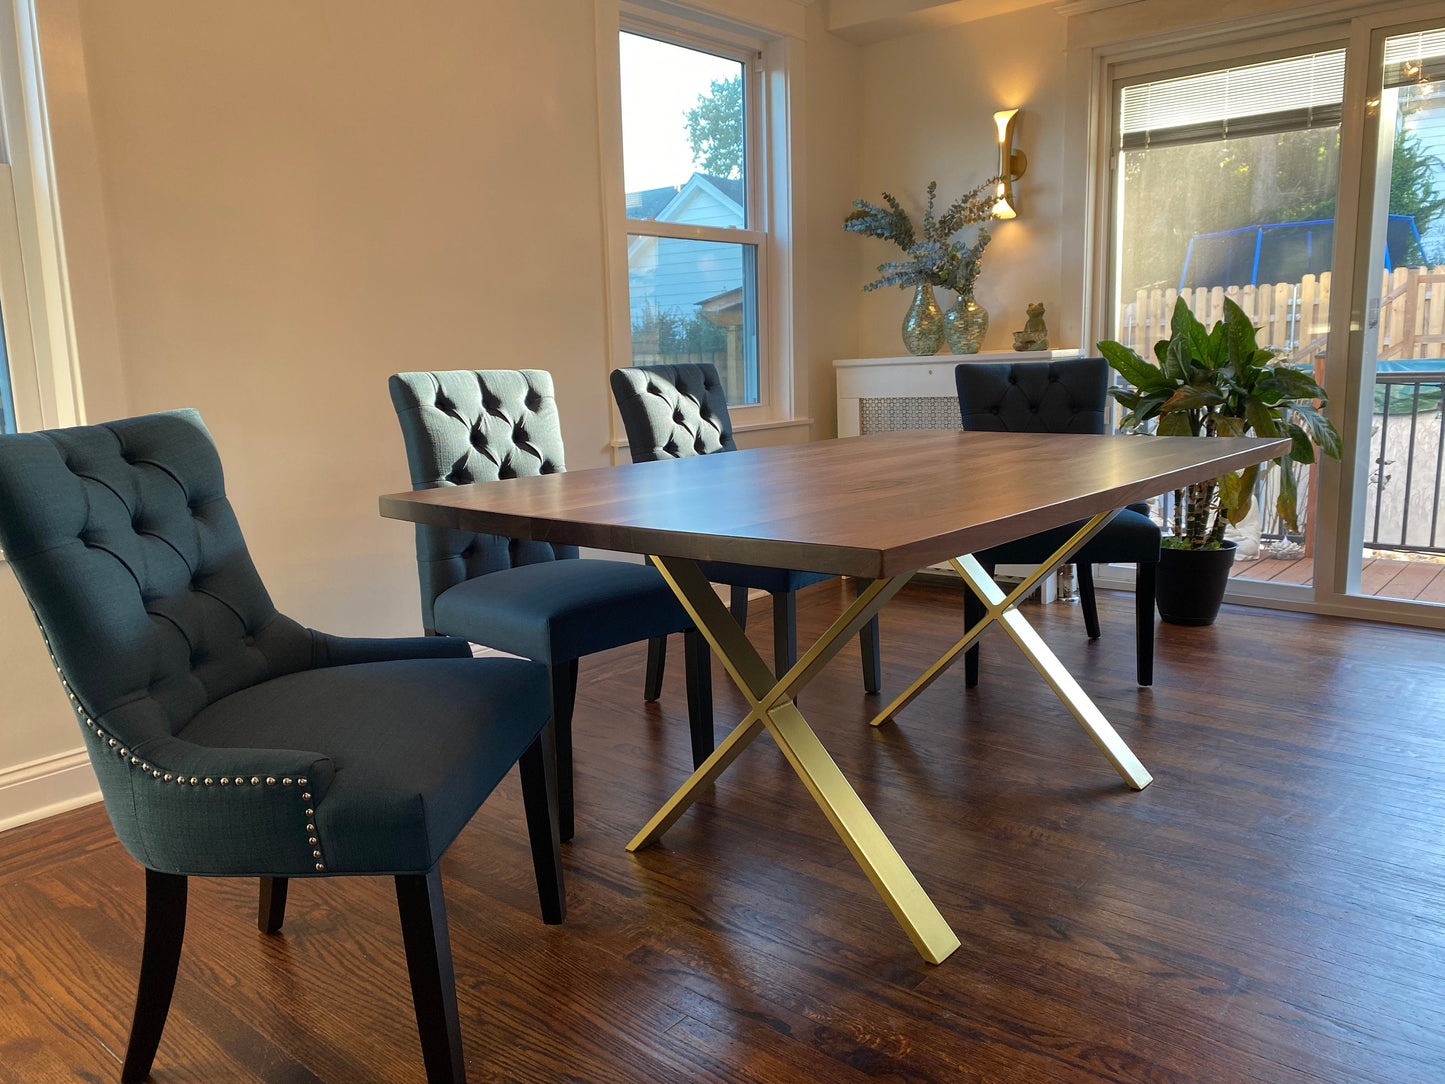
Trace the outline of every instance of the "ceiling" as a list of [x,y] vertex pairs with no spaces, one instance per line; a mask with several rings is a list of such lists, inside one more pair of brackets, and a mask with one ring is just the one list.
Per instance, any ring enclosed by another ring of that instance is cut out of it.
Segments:
[[957,25],[1032,7],[1049,7],[1067,15],[1133,2],[1134,0],[1000,0],[827,0],[827,26],[831,32],[852,41],[865,44],[902,36],[929,29]]

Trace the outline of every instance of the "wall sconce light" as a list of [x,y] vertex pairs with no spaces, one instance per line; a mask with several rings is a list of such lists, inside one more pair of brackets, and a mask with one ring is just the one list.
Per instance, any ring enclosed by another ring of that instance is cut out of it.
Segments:
[[999,180],[996,187],[996,201],[992,209],[993,218],[1012,219],[1018,217],[1014,200],[1013,183],[1026,172],[1027,160],[1023,152],[1013,149],[1014,132],[1017,120],[1018,109],[997,111],[993,116],[996,125],[999,149]]

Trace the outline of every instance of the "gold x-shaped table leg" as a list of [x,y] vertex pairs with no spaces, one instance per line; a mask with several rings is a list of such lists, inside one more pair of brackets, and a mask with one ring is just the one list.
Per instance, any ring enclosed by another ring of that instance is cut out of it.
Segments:
[[1011,592],[1006,594],[971,554],[950,560],[952,567],[985,604],[985,617],[966,631],[965,635],[871,721],[875,727],[889,720],[927,688],[995,623],[1006,631],[1126,782],[1135,789],[1144,789],[1153,778],[1074,679],[1017,609],[1017,602],[1028,595],[1040,581],[1066,563],[1117,514],[1117,510],[1095,516]]
[[657,840],[697,798],[703,788],[716,779],[765,728],[925,960],[936,965],[953,952],[960,942],[842,774],[794,703],[794,698],[907,581],[911,574],[873,581],[786,673],[776,679],[693,561],[655,556],[654,562],[749,703],[749,713],[626,847],[633,852]]

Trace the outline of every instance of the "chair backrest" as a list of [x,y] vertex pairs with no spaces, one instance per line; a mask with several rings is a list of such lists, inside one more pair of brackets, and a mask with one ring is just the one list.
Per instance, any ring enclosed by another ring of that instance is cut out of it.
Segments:
[[[539,370],[456,371],[398,373],[389,378],[390,394],[401,425],[413,488],[425,489],[565,471],[560,422],[550,373]],[[577,557],[575,547],[417,525],[416,542],[424,628],[433,630],[433,602],[440,593],[470,578],[519,565]]]
[[610,381],[628,439],[633,462],[646,462],[736,450],[723,386],[714,364],[690,364],[643,366],[612,370]]
[[0,543],[37,618],[73,707],[93,738],[101,730],[106,740],[86,742],[118,834],[133,854],[137,853],[131,756],[175,735],[205,706],[244,687],[313,666],[313,634],[277,612],[256,572],[225,491],[219,456],[197,412],[184,410],[71,429],[0,436]]
[[1082,358],[1006,363],[964,362],[955,366],[956,382],[964,430],[1104,434],[1109,370],[1104,358]]

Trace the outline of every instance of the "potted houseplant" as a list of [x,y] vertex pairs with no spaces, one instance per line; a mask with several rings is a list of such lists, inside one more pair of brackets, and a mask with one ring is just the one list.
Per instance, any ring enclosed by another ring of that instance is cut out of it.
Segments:
[[[979,224],[991,217],[995,178],[972,189],[948,206],[941,215],[934,216],[937,181],[928,184],[928,200],[920,237],[909,214],[890,193],[883,193],[884,207],[859,199],[843,224],[844,230],[893,242],[907,257],[878,265],[879,278],[863,287],[866,292],[894,285],[915,290],[915,296],[902,325],[904,343],[912,354],[929,355],[937,352],[948,330],[951,348],[955,341],[961,345],[981,339],[980,309],[972,297],[982,254],[990,239],[987,230],[980,229],[973,245],[962,245],[954,236],[967,226]],[[932,292],[936,286],[959,290],[957,314],[947,322]],[[982,328],[986,328],[987,314],[982,314]]]
[[[1281,472],[1276,512],[1291,530],[1298,530],[1296,464],[1314,463],[1317,449],[1332,458],[1340,458],[1340,434],[1322,412],[1326,393],[1309,375],[1286,364],[1276,351],[1258,346],[1252,321],[1234,301],[1224,300],[1224,318],[1208,330],[1180,297],[1172,315],[1171,336],[1155,344],[1155,360],[1147,360],[1116,341],[1099,342],[1100,352],[1127,384],[1110,388],[1110,393],[1125,409],[1120,429],[1152,431],[1160,435],[1290,437],[1290,452],[1267,465]],[[1157,582],[1158,608],[1165,622],[1205,626],[1215,620],[1226,586],[1236,546],[1223,537],[1227,525],[1240,523],[1251,509],[1260,466],[1251,467],[1176,491],[1172,531],[1164,538]]]

